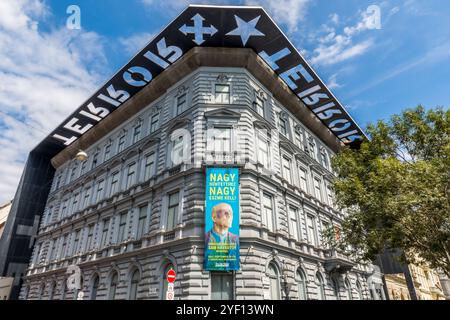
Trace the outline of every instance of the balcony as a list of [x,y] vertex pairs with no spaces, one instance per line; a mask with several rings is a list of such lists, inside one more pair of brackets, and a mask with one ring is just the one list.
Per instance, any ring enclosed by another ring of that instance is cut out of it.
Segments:
[[334,273],[343,274],[351,270],[357,264],[350,260],[347,256],[338,252],[334,249],[329,249],[324,251],[325,260],[324,267],[328,273]]

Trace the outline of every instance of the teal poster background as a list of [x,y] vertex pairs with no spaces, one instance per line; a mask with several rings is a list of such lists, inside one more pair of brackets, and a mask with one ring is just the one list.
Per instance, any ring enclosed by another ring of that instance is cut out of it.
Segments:
[[206,175],[205,221],[205,255],[204,266],[206,270],[220,271],[239,270],[240,266],[239,259],[239,188],[239,168],[206,168]]

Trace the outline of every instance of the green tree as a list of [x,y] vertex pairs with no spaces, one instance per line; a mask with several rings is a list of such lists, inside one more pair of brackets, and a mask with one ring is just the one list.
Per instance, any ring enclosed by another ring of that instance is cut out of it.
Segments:
[[388,121],[380,121],[367,127],[369,141],[363,142],[358,150],[346,148],[332,160],[333,168],[338,176],[334,183],[334,189],[338,206],[347,212],[339,240],[329,235],[331,245],[360,261],[372,260],[385,249],[401,249],[404,253],[404,263],[426,261],[431,267],[440,269],[450,278],[450,111],[442,108],[426,111],[421,105],[394,116]]

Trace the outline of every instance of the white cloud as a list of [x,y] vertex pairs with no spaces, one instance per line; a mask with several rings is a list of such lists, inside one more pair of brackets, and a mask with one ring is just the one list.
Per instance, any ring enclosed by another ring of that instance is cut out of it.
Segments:
[[27,155],[45,136],[59,124],[93,92],[100,80],[102,67],[106,64],[101,37],[95,33],[82,30],[69,30],[64,27],[48,32],[39,31],[39,22],[50,13],[48,9],[42,1],[34,0],[1,0],[0,5],[0,111],[0,150],[0,204],[13,197],[19,181]]
[[258,5],[263,7],[274,20],[278,24],[285,24],[288,28],[288,32],[296,32],[298,29],[298,23],[303,20],[306,16],[307,12],[307,8],[311,0],[246,0],[246,5]]
[[344,85],[339,84],[337,80],[337,74],[333,74],[329,79],[327,85],[328,88],[331,89],[341,88]]
[[156,34],[154,33],[145,33],[147,32],[143,33],[135,34],[129,37],[122,37],[118,39],[118,42],[122,45],[126,52],[132,55],[136,54],[141,49],[154,38]]
[[329,16],[330,21],[331,21],[335,24],[337,24],[335,25],[339,24],[340,19],[338,14],[334,13]]

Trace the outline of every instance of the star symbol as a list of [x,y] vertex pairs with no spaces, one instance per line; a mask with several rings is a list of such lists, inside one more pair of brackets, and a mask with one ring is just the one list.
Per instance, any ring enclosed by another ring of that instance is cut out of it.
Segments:
[[246,22],[236,15],[234,15],[237,24],[237,28],[227,33],[226,35],[231,35],[240,36],[244,46],[245,46],[250,36],[265,36],[263,33],[256,29],[256,23],[257,25],[259,18],[260,20],[260,16],[259,16],[248,22]]

